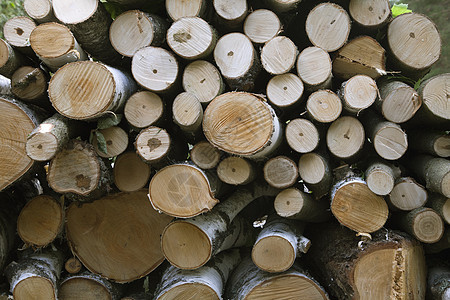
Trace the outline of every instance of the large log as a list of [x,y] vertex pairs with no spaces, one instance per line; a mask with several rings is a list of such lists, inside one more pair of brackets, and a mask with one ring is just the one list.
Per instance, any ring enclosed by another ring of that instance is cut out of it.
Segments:
[[64,300],[91,299],[101,299],[120,300],[123,290],[122,286],[110,282],[99,275],[98,275],[86,271],[76,275],[69,275],[61,280],[58,295],[59,299]]

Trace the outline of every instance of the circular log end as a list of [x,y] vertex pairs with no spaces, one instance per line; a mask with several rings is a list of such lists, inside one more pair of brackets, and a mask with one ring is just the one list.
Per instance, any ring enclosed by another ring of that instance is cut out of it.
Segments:
[[169,153],[171,146],[171,139],[169,135],[165,129],[153,126],[150,126],[140,132],[136,139],[135,146],[138,154],[145,162],[153,163],[158,161],[165,157]]
[[253,175],[253,168],[251,164],[246,159],[239,157],[227,157],[219,163],[217,169],[217,173],[220,180],[228,184],[236,185],[240,185],[248,183],[252,179]]
[[32,31],[36,28],[36,24],[31,18],[23,16],[17,16],[12,18],[11,18],[4,23],[3,28],[4,37],[9,44],[16,47],[30,47],[30,35]]
[[265,163],[263,170],[264,177],[267,183],[272,186],[280,189],[287,188],[293,185],[297,181],[298,175],[298,170],[297,166],[294,161],[287,157],[283,156],[278,156],[273,158],[272,158]]
[[356,75],[348,80],[345,87],[344,94],[344,99],[345,103],[351,110],[355,111],[359,111],[369,107],[374,103],[378,95],[378,91],[376,83],[372,78],[366,75]]
[[76,24],[81,23],[86,20],[90,18],[97,10],[98,6],[98,2],[90,0],[52,0],[53,11],[55,15],[58,20],[65,24]]
[[435,141],[433,145],[433,148],[437,155],[441,157],[446,157],[444,158],[450,157],[450,135],[443,135],[445,136],[438,137]]
[[32,159],[36,161],[47,161],[53,158],[58,150],[58,140],[54,135],[49,132],[38,132],[30,137],[27,141],[26,146],[26,151],[28,156]]
[[405,177],[400,179],[395,185],[392,190],[389,196],[389,199],[394,206],[399,209],[407,211],[415,209],[423,206],[428,199],[427,192],[423,186],[419,185],[416,181],[409,177]]
[[6,41],[2,39],[0,39],[0,68],[1,68],[6,65],[10,56],[9,52],[10,50]]
[[319,133],[315,125],[310,121],[306,119],[295,119],[290,121],[286,127],[285,133],[287,142],[290,147],[297,152],[302,153],[307,153],[312,151],[318,146],[319,142]]
[[193,93],[187,92],[183,92],[178,95],[175,99],[172,106],[173,118],[175,123],[187,131],[195,132],[196,130],[200,130],[201,124],[203,117],[203,109],[201,103],[197,97]]
[[220,295],[218,295],[212,288],[205,284],[197,282],[196,283],[190,282],[191,283],[186,283],[178,285],[167,291],[155,300],[161,300],[184,299],[196,299],[217,300],[222,299]]
[[82,265],[80,261],[76,258],[72,257],[67,260],[64,266],[66,271],[71,274],[75,274],[81,271]]
[[396,125],[394,126],[386,125],[376,132],[375,136],[373,140],[374,147],[377,153],[383,158],[387,160],[396,160],[403,156],[408,148],[408,143],[406,134],[400,127]]
[[340,115],[342,111],[342,102],[336,94],[330,90],[319,90],[310,95],[308,99],[306,104],[306,108],[313,118],[319,122],[323,123],[327,123],[335,121]]
[[287,270],[291,267],[295,260],[296,256],[295,250],[289,241],[281,237],[277,236],[270,236],[264,238],[260,240],[253,246],[252,253],[252,259],[255,264],[261,269],[265,271],[275,273],[282,272]]
[[139,91],[141,92],[134,93],[127,101],[124,108],[124,115],[128,122],[133,126],[137,128],[145,128],[154,124],[161,119],[163,113],[164,107],[163,101],[157,94],[147,91]]
[[42,277],[38,277],[32,276],[20,281],[14,288],[13,293],[13,298],[19,300],[34,299],[38,294],[41,299],[47,299],[52,300],[56,299],[55,294],[55,290],[56,288],[50,280],[46,278]]
[[222,92],[223,88],[223,83],[221,75],[217,68],[209,62],[202,60],[198,60],[189,64],[184,70],[182,79],[182,83],[184,90],[191,93],[195,95],[202,104],[207,104]]
[[386,96],[383,101],[381,110],[384,117],[389,121],[396,123],[402,123],[407,121],[412,118],[417,111],[421,107],[422,102],[417,92],[411,87],[405,85],[395,89]]
[[284,108],[298,103],[302,96],[304,91],[304,85],[299,77],[291,73],[284,74],[275,76],[268,82],[267,87],[267,96],[270,102],[274,105]]
[[262,44],[267,42],[279,34],[281,30],[281,23],[277,15],[273,12],[269,10],[265,9],[258,9],[249,14],[245,20],[243,27],[243,30],[245,34],[252,42]]
[[299,161],[299,167],[298,165],[300,177],[307,183],[312,184],[316,184],[322,181],[326,175],[327,168],[326,164],[321,156],[315,153],[309,153],[302,155]]
[[352,157],[354,155],[363,147],[365,139],[364,127],[359,120],[353,117],[345,116],[338,119],[332,123],[327,132],[326,140],[328,148],[332,154],[340,158],[344,159]]
[[117,157],[115,162],[113,171],[114,173],[114,180],[115,184],[120,191],[127,192],[136,191],[140,189],[145,187],[149,180],[151,171],[151,167],[147,164],[134,152],[127,152]]
[[308,47],[301,52],[298,57],[297,62],[297,70],[298,74],[301,79],[306,85],[315,86],[322,84],[327,81],[330,77],[332,73],[332,66],[330,57],[328,53],[324,50],[318,47]]
[[450,83],[450,73],[445,73],[447,74],[438,75],[429,80],[423,88],[422,92],[423,104],[435,115],[446,120],[450,120],[450,108],[448,104],[448,98],[447,87]]
[[373,28],[379,26],[388,21],[391,14],[390,4],[388,0],[351,0],[349,4],[349,12],[351,16],[355,21],[363,26]]
[[104,158],[111,158],[117,156],[122,153],[127,149],[128,143],[128,134],[121,127],[117,126],[113,126],[108,128],[99,130],[100,133],[104,136],[106,143],[106,148],[107,152],[106,153],[100,150],[97,139],[95,137],[93,140],[93,145],[98,155]]
[[384,196],[387,195],[393,190],[394,186],[394,180],[393,176],[386,171],[380,168],[379,168],[375,170],[374,170],[366,177],[366,181],[368,186],[371,191],[378,195]]
[[298,213],[303,209],[304,203],[303,193],[299,190],[295,188],[289,188],[280,192],[276,197],[274,203],[274,207],[278,215],[282,217],[288,218],[293,216]]
[[204,169],[211,169],[216,167],[220,161],[221,153],[218,149],[213,147],[208,141],[202,141],[194,145],[190,153],[191,159],[199,168]]
[[47,16],[52,10],[52,5],[50,1],[48,0],[25,0],[23,3],[24,8],[26,12],[31,18],[36,19],[41,19]]
[[58,295],[60,299],[67,300],[92,299],[111,299],[111,294],[104,285],[95,280],[88,278],[79,277],[75,277],[64,281],[60,286]]
[[38,56],[45,58],[56,58],[62,56],[74,48],[75,40],[70,30],[65,26],[61,24],[53,22],[48,23],[40,24],[31,32],[30,39],[30,43],[33,50]]
[[172,20],[175,21],[183,17],[191,17],[200,16],[204,4],[204,0],[192,0],[188,1],[170,0],[166,0],[165,3],[167,13]]
[[261,51],[261,62],[263,67],[267,72],[271,74],[278,75],[283,74],[288,72],[294,67],[297,57],[298,51],[297,47],[288,37],[284,36],[277,36],[268,41],[263,47]]
[[416,214],[413,220],[413,225],[412,229],[415,237],[420,241],[426,243],[435,243],[439,241],[442,237],[445,229],[442,219],[434,210],[430,209],[425,209],[420,212]]

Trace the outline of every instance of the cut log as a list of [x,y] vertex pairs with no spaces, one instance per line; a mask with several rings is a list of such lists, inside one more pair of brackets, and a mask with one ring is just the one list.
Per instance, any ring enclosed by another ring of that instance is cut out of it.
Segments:
[[332,52],[337,50],[343,46],[347,41],[350,31],[350,18],[345,10],[339,5],[331,3],[322,3],[313,8],[309,13],[306,22],[306,34],[313,45],[321,48],[328,52]]
[[219,164],[221,157],[221,153],[218,149],[213,147],[209,142],[205,141],[200,142],[195,144],[190,152],[190,157],[193,163],[202,169],[206,170],[215,168]]
[[378,94],[378,89],[375,81],[370,77],[366,75],[356,75],[344,82],[343,82],[340,89],[337,93],[340,97],[343,103],[343,107],[346,111],[357,115],[363,110],[369,107],[374,103],[377,98]]
[[276,211],[278,215],[284,218],[299,220],[306,222],[315,222],[313,223],[323,222],[329,219],[330,215],[329,210],[329,203],[325,201],[314,199],[308,194],[303,192],[296,188],[289,188],[280,192],[275,198],[274,205]]
[[62,267],[63,263],[63,256],[57,251],[49,250],[45,252],[32,254],[16,262],[12,262],[5,270],[6,275],[10,284],[10,290],[13,294],[14,299],[20,300],[31,299],[48,299],[57,300],[57,285]]
[[282,29],[282,25],[277,15],[273,12],[269,10],[265,9],[259,9],[252,12],[247,16],[243,25],[243,30],[246,36],[254,43],[259,44],[263,44],[267,42],[276,36],[280,33]]
[[409,144],[412,150],[413,150],[417,153],[424,153],[445,158],[450,157],[450,136],[444,132],[440,131],[420,130],[412,130],[408,132],[409,140]]
[[288,157],[284,156],[276,156],[267,161],[264,165],[263,170],[264,178],[268,184],[275,188],[283,189],[291,186],[295,184],[297,180],[298,176],[298,169],[296,163]]
[[356,75],[360,74],[369,76],[375,80],[382,76],[387,74],[385,67],[385,50],[374,38],[367,36],[360,36],[350,41],[338,51],[333,61],[333,74],[337,77],[347,80]]
[[78,140],[70,140],[54,157],[50,162],[48,170],[47,178],[49,186],[57,193],[73,193],[77,200],[93,200],[100,197],[109,191],[112,180],[110,165],[105,163],[96,153],[91,144]]
[[60,300],[94,299],[104,299],[117,300],[121,299],[122,287],[112,283],[100,276],[89,272],[84,272],[77,275],[70,275],[63,279],[60,284],[58,296]]
[[313,194],[316,199],[319,199],[328,194],[330,190],[332,182],[332,177],[331,171],[328,160],[325,156],[317,152],[307,153],[301,156],[298,166],[300,176],[306,184],[308,188],[312,190]]
[[203,109],[201,103],[195,95],[189,92],[183,92],[176,96],[173,102],[172,106],[173,120],[175,124],[179,126],[184,133],[188,140],[195,140],[202,136],[202,131]]
[[300,103],[303,95],[304,89],[303,83],[299,77],[294,74],[290,73],[285,73],[287,74],[277,75],[270,79],[267,85],[266,91],[267,97],[271,104],[281,108],[290,108]]
[[27,106],[14,100],[8,98],[4,96],[0,96],[0,118],[2,121],[0,124],[0,151],[2,163],[0,169],[0,191],[11,185],[32,169],[33,161],[26,155],[26,145],[27,137],[40,122],[43,118],[34,110]]
[[272,9],[277,13],[281,14],[284,13],[294,11],[302,0],[266,0],[265,3]]
[[71,257],[66,261],[64,265],[64,269],[70,274],[76,274],[80,272],[82,268],[82,264],[81,263],[77,258],[73,257]]
[[281,125],[273,109],[267,103],[264,99],[257,95],[243,92],[229,92],[216,97],[208,106],[205,111],[203,121],[203,131],[206,137],[211,144],[221,150],[229,153],[244,156],[253,159],[260,159],[268,156],[276,150],[282,139],[282,132]]
[[11,80],[8,78],[0,74],[0,95],[12,96],[11,85]]
[[155,92],[166,92],[173,86],[178,77],[179,69],[177,61],[174,55],[164,48],[150,46],[142,48],[135,53],[132,60],[132,73],[135,80],[146,89]]
[[285,36],[278,36],[273,38],[266,43],[261,50],[261,62],[264,69],[269,73],[274,75],[278,75],[286,73],[293,69],[297,59],[298,51],[297,47],[292,41],[292,40]]
[[84,50],[97,59],[107,64],[114,65],[119,65],[123,63],[122,58],[114,49],[111,44],[108,33],[112,20],[109,14],[100,1],[92,0],[52,0],[53,11],[57,19],[68,27],[73,33],[76,39],[81,45]]
[[303,236],[304,224],[294,221],[288,220],[278,217],[271,218],[268,220],[259,234],[252,249],[252,261],[259,269],[273,273],[278,273],[283,272],[291,268],[294,263],[295,259],[301,255],[301,253],[307,253],[311,244],[310,240]]
[[67,63],[84,60],[88,59],[87,55],[78,43],[69,29],[69,28],[61,24],[52,22],[50,23],[45,23],[38,26],[31,32],[30,39],[30,43],[33,50],[42,61],[54,72],[63,65]]
[[202,17],[206,13],[207,7],[207,1],[203,0],[193,0],[189,1],[179,0],[165,0],[165,7],[168,15],[173,21],[177,21],[179,19],[183,17]]
[[425,182],[427,190],[434,192],[440,193],[448,198],[450,197],[450,160],[442,158],[437,158],[427,155],[421,155],[414,158],[413,159],[414,164],[411,164],[410,167],[417,175],[419,179]]
[[429,200],[427,206],[431,207],[431,208],[439,214],[445,223],[450,224],[450,198],[444,196],[436,193],[434,193],[429,196]]
[[31,246],[34,248],[40,248],[45,247],[55,240],[62,231],[64,222],[64,216],[63,205],[51,196],[45,195],[39,195],[28,202],[20,212],[17,222],[17,230],[18,234],[26,246]]
[[53,106],[62,115],[74,119],[87,120],[98,118],[108,113],[117,111],[123,108],[125,101],[136,91],[136,84],[129,75],[117,69],[92,61],[81,61],[67,64],[56,72],[51,79],[49,85],[49,96]]
[[112,45],[117,52],[127,57],[131,57],[141,48],[149,46],[161,46],[165,41],[165,37],[167,29],[167,25],[166,21],[157,15],[151,14],[138,10],[131,10],[123,13],[116,17],[112,23],[109,30],[109,38]]
[[349,230],[331,223],[314,232],[308,232],[312,242],[312,246],[306,255],[305,260],[310,262],[322,283],[328,287],[328,292],[337,299],[425,299],[426,283],[426,269],[424,253],[420,243],[404,233],[387,229],[378,231],[373,234],[371,240],[362,241]]
[[165,113],[165,109],[164,104],[161,98],[156,94],[149,91],[140,91],[132,94],[125,104],[124,111],[124,115],[129,124],[135,128],[139,130],[143,129],[149,126],[161,123],[164,117]]
[[145,187],[149,180],[151,172],[151,167],[143,161],[135,152],[125,152],[117,157],[113,167],[114,181],[117,188],[121,191],[125,192],[129,192],[136,191]]
[[432,244],[426,244],[424,245],[426,253],[429,254],[435,254],[441,252],[445,250],[450,249],[450,231],[447,227],[444,231],[443,237],[437,242]]
[[447,105],[448,98],[447,97],[448,93],[447,92],[450,79],[450,73],[443,74],[437,75],[429,79],[422,83],[419,89],[419,93],[423,103],[422,107],[427,118],[435,122],[449,122],[450,118],[450,109]]
[[211,257],[220,252],[235,246],[235,247],[242,246],[254,238],[249,221],[241,217],[235,218],[242,209],[254,200],[262,196],[274,196],[278,191],[267,185],[261,184],[254,184],[247,189],[241,188],[236,191],[224,201],[216,206],[211,212],[196,217],[183,220],[178,220],[168,225],[165,229],[161,239],[161,247],[165,257],[171,264],[179,268],[186,269],[195,269],[204,265]]
[[295,151],[299,153],[307,153],[312,151],[317,148],[319,144],[320,136],[316,126],[310,121],[306,119],[299,118],[290,121],[287,125],[285,131],[286,140],[289,146]]
[[428,281],[427,279],[429,293],[432,299],[441,300],[445,300],[450,298],[450,267],[443,265],[438,266],[434,266],[428,269]]
[[428,196],[426,189],[415,181],[412,177],[402,177],[397,179],[393,188],[389,195],[388,199],[390,204],[396,209],[408,211],[421,207],[427,202]]
[[443,236],[445,228],[442,218],[433,209],[424,207],[420,207],[413,210],[405,214],[399,216],[397,220],[398,220],[402,229],[406,232],[414,236],[418,240],[424,243],[435,243],[439,241]]
[[231,30],[235,30],[239,29],[248,13],[248,6],[246,0],[213,0],[213,6],[220,25]]
[[326,140],[329,151],[335,156],[341,159],[350,160],[358,154],[364,145],[365,139],[364,127],[358,119],[348,116],[342,116],[332,123],[327,132]]
[[47,96],[48,82],[49,76],[42,69],[29,66],[22,66],[16,70],[13,74],[11,78],[11,89],[13,94],[18,98],[26,102],[43,107],[49,107],[50,103]]
[[228,184],[235,185],[244,185],[249,183],[255,179],[257,173],[253,164],[248,160],[241,157],[231,156],[222,160],[217,167],[217,174],[220,180]]
[[30,35],[36,26],[35,22],[31,18],[23,16],[17,16],[12,18],[5,22],[3,26],[3,33],[6,41],[12,46],[24,54],[31,57],[34,55],[30,45]]
[[300,78],[306,86],[307,90],[314,91],[320,89],[326,89],[331,87],[332,70],[332,66],[330,57],[328,53],[324,50],[318,47],[308,47],[301,52],[298,56],[297,63],[297,71]]
[[41,123],[28,135],[26,143],[26,151],[28,156],[35,161],[47,161],[53,158],[56,154],[59,151],[68,143],[71,138],[75,138],[80,131],[79,124],[58,114],[56,114]]
[[387,32],[387,41],[392,54],[391,58],[404,73],[419,79],[430,69],[432,65],[438,61],[441,53],[441,39],[435,24],[430,19],[423,15],[415,13],[401,15],[397,17],[389,24]]
[[74,203],[67,210],[66,234],[73,253],[78,257],[85,267],[91,271],[111,280],[121,283],[129,282],[145,276],[156,268],[164,259],[160,249],[159,241],[163,228],[170,222],[171,217],[159,213],[151,207],[148,201],[146,190],[141,190],[130,193],[119,193],[102,198],[90,203],[86,203],[80,206]]
[[380,1],[376,0],[351,0],[349,4],[349,11],[350,15],[355,22],[360,26],[369,31],[374,31],[383,27],[391,20],[391,10],[390,5],[388,0],[384,0]]
[[14,50],[8,42],[0,38],[0,75],[10,78],[17,69],[24,64],[25,59],[18,51]]
[[56,17],[54,15],[51,0],[24,0],[23,5],[24,9],[28,16],[32,18],[35,22],[39,23],[43,23],[57,21]]
[[323,123],[329,123],[335,121],[340,115],[342,111],[342,102],[336,94],[330,90],[318,90],[310,95],[306,103],[306,107],[307,111],[312,118],[317,121]]
[[419,109],[422,103],[422,101],[417,92],[411,86],[399,81],[386,81],[379,84],[380,95],[381,97],[377,99],[375,107],[380,111],[386,120],[396,123],[402,123],[410,120]]
[[104,129],[99,129],[98,132],[103,135],[104,139],[105,139],[106,145],[104,145],[106,149],[106,153],[102,151],[105,150],[99,146],[99,141],[95,136],[93,139],[92,144],[95,150],[100,157],[107,158],[112,158],[121,154],[127,149],[128,145],[128,135],[125,130],[118,126],[114,126]]
[[261,270],[252,262],[249,257],[241,262],[232,274],[227,285],[225,296],[226,299],[262,300],[277,299],[320,299],[324,300],[329,298],[323,287],[305,271],[295,264],[288,270],[279,274],[272,274]]
[[202,104],[206,105],[217,96],[223,93],[225,86],[219,71],[214,65],[209,62],[201,60],[198,60],[191,63],[185,67],[182,78],[182,83],[184,90],[195,95]]
[[343,225],[359,233],[371,233],[376,231],[383,227],[387,220],[389,211],[385,200],[372,192],[364,181],[356,177],[349,176],[337,182],[333,187],[331,193],[331,211],[338,221]]
[[167,31],[167,43],[174,53],[185,59],[194,60],[204,58],[211,54],[217,44],[218,35],[215,29],[204,20],[198,17],[184,17],[174,21]]
[[157,172],[151,179],[149,187],[149,198],[154,208],[174,217],[189,218],[211,210],[219,201],[215,198],[215,194],[219,191],[219,182],[212,177],[208,177],[202,170],[194,166],[186,164],[174,164],[165,167]]
[[251,41],[245,34],[235,32],[222,36],[218,41],[214,50],[214,59],[221,73],[232,90],[238,90],[249,91],[253,89],[258,75],[261,70],[260,61]]
[[169,266],[164,272],[155,294],[154,300],[189,299],[213,299],[217,300],[222,299],[222,295],[228,278],[233,269],[237,266],[241,258],[238,248],[227,251],[223,252],[212,258],[210,262],[204,266],[195,270],[185,270],[179,269],[173,266]]
[[365,172],[365,179],[370,190],[378,195],[385,196],[391,193],[394,186],[396,180],[400,175],[400,171],[392,165],[388,163],[384,162],[380,162],[376,161],[378,162],[371,163],[367,168]]

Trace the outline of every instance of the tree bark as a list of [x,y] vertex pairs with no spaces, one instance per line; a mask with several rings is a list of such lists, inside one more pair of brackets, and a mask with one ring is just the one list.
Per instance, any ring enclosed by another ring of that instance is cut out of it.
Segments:
[[6,77],[2,75],[0,75],[0,95],[12,96],[11,85],[11,80]]
[[450,136],[444,132],[440,131],[420,130],[412,130],[408,132],[410,144],[411,149],[418,153],[424,153],[439,157],[446,158],[450,157]]
[[13,208],[16,200],[11,198],[5,193],[0,193],[0,258],[0,269],[3,270],[5,266],[9,259],[10,254],[13,249],[16,245],[16,224],[17,214],[16,209]]
[[13,74],[11,78],[11,90],[14,95],[25,102],[36,105],[42,107],[46,109],[50,108],[50,104],[47,93],[49,77],[49,75],[41,69],[30,66],[22,66],[16,70]]
[[432,299],[441,300],[450,299],[450,268],[447,266],[435,266],[428,269],[428,289],[432,298]]
[[0,75],[10,78],[18,68],[24,64],[25,60],[21,53],[15,50],[11,46],[6,40],[0,39]]
[[450,161],[446,159],[442,158],[436,158],[432,156],[426,155],[421,155],[413,158],[414,164],[411,164],[411,168],[418,177],[426,184],[426,188],[430,191],[440,193],[450,199]]

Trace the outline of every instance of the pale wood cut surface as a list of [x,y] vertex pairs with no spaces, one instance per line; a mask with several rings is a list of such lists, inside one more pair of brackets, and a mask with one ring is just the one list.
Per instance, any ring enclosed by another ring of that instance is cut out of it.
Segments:
[[213,0],[213,4],[215,11],[219,17],[225,21],[228,25],[232,24],[236,26],[242,22],[246,16],[248,11],[247,1],[241,0]]
[[395,179],[395,175],[392,169],[388,165],[381,163],[375,163],[368,167],[365,173],[365,179],[370,190],[376,194],[384,196],[389,194],[394,187]]
[[302,0],[268,0],[267,3],[275,12],[279,13],[283,13],[291,11],[295,9],[299,4]]
[[378,101],[382,101],[378,106],[386,120],[396,123],[402,123],[411,119],[421,106],[422,100],[414,89],[405,83],[398,81],[391,82],[385,82],[380,84],[379,86],[381,97]]
[[222,160],[217,167],[217,172],[219,179],[226,183],[234,185],[242,185],[248,183],[255,178],[256,173],[252,164],[244,158],[231,156],[233,157],[228,157]]
[[111,299],[111,295],[103,285],[96,281],[88,278],[81,278],[77,277],[64,281],[60,286],[58,295],[61,300],[69,300],[90,299],[107,300]]
[[169,223],[172,218],[153,209],[148,200],[146,190],[141,190],[130,193],[121,193],[108,196],[91,203],[84,204],[79,207],[75,204],[71,205],[67,211],[66,233],[72,250],[88,269],[114,281],[123,283],[133,281],[146,275],[157,267],[164,259],[158,242],[164,227]]
[[19,282],[15,287],[13,293],[13,297],[18,300],[35,299],[36,295],[40,295],[38,299],[55,299],[55,288],[52,282],[46,278],[42,277],[29,277]]
[[424,83],[421,89],[421,94],[423,102],[423,105],[427,108],[435,115],[446,120],[450,120],[450,105],[448,105],[448,96],[450,93],[450,73],[446,73],[439,75],[435,76],[428,81]]
[[319,143],[319,133],[315,125],[311,121],[304,119],[299,118],[290,121],[287,125],[285,131],[286,139],[288,144],[291,148],[297,152],[301,153],[305,153],[313,151],[317,147]]
[[31,46],[34,52],[41,57],[48,58],[55,58],[61,56],[65,54],[74,48],[75,44],[75,40],[72,34],[69,29],[65,26],[61,24],[51,22],[39,25],[31,32],[30,39]]
[[203,109],[201,103],[195,95],[188,92],[184,92],[178,95],[177,95],[173,102],[172,110],[174,123],[184,130],[190,132],[194,132],[201,129],[201,126],[203,118]]
[[221,153],[218,149],[213,147],[209,142],[205,141],[201,141],[193,146],[190,153],[191,159],[199,168],[204,169],[211,169],[216,167],[220,161]]
[[430,208],[425,208],[421,207],[423,208],[418,208],[408,213],[408,215],[404,216],[404,222],[408,222],[404,229],[415,236],[418,240],[424,243],[435,243],[439,241],[442,237],[445,229],[444,224],[442,219],[435,211]]
[[296,181],[298,177],[298,169],[296,163],[289,158],[285,156],[279,156],[272,158],[265,163],[263,169],[264,177],[267,183],[272,186],[276,188],[287,188],[293,185]]
[[21,16],[17,16],[10,19],[5,23],[3,27],[3,31],[6,41],[13,46],[18,47],[30,47],[30,35],[36,26],[34,21],[28,17]]
[[162,118],[164,110],[164,105],[162,99],[156,94],[149,91],[139,91],[141,92],[134,93],[127,101],[124,108],[124,115],[128,122],[133,126],[137,128],[145,128],[154,124]]
[[53,21],[57,20],[56,19],[53,14],[52,3],[50,0],[24,0],[23,5],[26,13],[37,22],[39,23],[43,23]]
[[358,152],[363,146],[365,141],[365,137],[364,128],[358,119],[349,116],[345,116],[338,119],[332,123],[327,132],[327,137],[326,137],[328,149],[329,149],[331,153],[340,158],[350,158]]
[[262,65],[267,72],[271,74],[278,75],[286,73],[290,71],[294,66],[297,59],[298,51],[297,47],[288,37],[284,36],[277,36],[268,41],[263,47],[261,51],[261,61]]
[[185,299],[195,299],[216,300],[220,300],[219,295],[210,287],[202,283],[196,283],[190,282],[188,283],[183,283],[171,289],[156,299],[159,300]]
[[224,84],[221,75],[219,71],[214,65],[207,61],[199,60],[193,62],[186,66],[184,70],[182,79],[182,83],[184,90],[191,93],[195,95],[202,104],[207,104],[217,96],[221,94],[224,90]]
[[93,15],[96,10],[98,6],[98,2],[93,0],[65,0],[63,1],[52,1],[52,5],[54,10],[55,16],[62,22],[66,24],[75,24],[80,23],[86,20]]
[[319,90],[310,95],[306,103],[306,108],[309,114],[317,121],[323,123],[327,123],[335,121],[340,115],[342,111],[342,102],[336,94],[330,90]]
[[165,5],[167,12],[168,16],[174,21],[175,21],[183,17],[192,17],[196,16],[200,17],[203,13],[206,5],[204,0],[191,0],[187,1],[183,0],[165,0]]
[[266,90],[267,97],[272,104],[282,108],[285,108],[296,104],[300,102],[302,96],[304,91],[304,87],[303,83],[299,77],[294,74],[290,73],[285,73],[287,74],[278,75],[269,80]]
[[[19,98],[23,100],[28,101],[35,104],[38,102],[44,102],[39,100],[45,99],[48,85],[48,81],[47,77],[43,71],[39,68],[35,68],[30,66],[22,66],[15,71],[11,78],[11,89],[13,94]],[[48,102],[47,98],[46,100],[47,104]]]
[[296,256],[296,252],[291,243],[286,239],[280,236],[275,235],[271,236],[267,236],[263,238],[256,242],[252,249],[252,258],[254,263],[261,269],[268,272],[281,272],[286,270],[290,268],[294,262]]
[[407,211],[415,209],[423,206],[426,202],[428,198],[427,192],[425,188],[416,182],[413,178],[409,177],[406,177],[398,179],[389,195],[389,200],[393,206],[398,209]]
[[307,86],[318,86],[326,83],[330,79],[332,70],[332,66],[330,57],[328,53],[322,49],[317,47],[308,47],[301,52],[298,56],[297,63],[297,71],[300,78]]
[[371,106],[375,101],[378,95],[378,89],[375,81],[370,77],[366,75],[356,75],[349,79],[342,90],[342,94],[343,104],[345,109],[351,112],[358,112]]
[[380,129],[376,131],[375,135],[372,141],[375,149],[378,154],[383,158],[389,160],[396,160],[404,155],[408,147],[407,135],[401,128],[401,127],[394,123],[384,122]]
[[81,270],[82,266],[81,262],[76,258],[74,257],[70,257],[65,263],[64,268],[67,272],[71,274],[75,274],[79,272]]
[[154,163],[160,160],[168,155],[172,144],[173,143],[169,135],[165,129],[158,127],[153,126],[149,126],[141,131],[137,137],[135,143],[135,147],[138,155],[145,161],[149,163]]
[[434,143],[434,147],[433,147],[436,154],[437,155],[441,157],[446,157],[444,158],[450,157],[450,135],[442,135],[436,139]]
[[351,0],[349,6],[349,12],[352,18],[359,24],[366,27],[371,28],[377,28],[386,23],[391,15],[391,11],[390,6],[388,0]]
[[298,165],[300,177],[307,183],[314,184],[318,183],[325,177],[325,173],[327,169],[326,165],[322,157],[315,153],[307,153],[302,155],[299,161],[299,165]]
[[113,126],[108,128],[99,130],[99,131],[104,137],[106,141],[106,146],[107,152],[105,153],[99,148],[97,138],[94,138],[92,143],[98,155],[104,158],[111,158],[121,154],[127,149],[128,143],[128,134],[121,127],[117,126]]
[[243,27],[244,32],[252,42],[260,44],[264,43],[270,40],[279,34],[281,30],[281,23],[276,14],[269,10],[265,9],[258,9],[249,14],[246,18]]
[[126,152],[117,157],[114,166],[113,170],[114,174],[114,180],[115,184],[120,191],[127,192],[136,191],[140,189],[145,187],[150,177],[151,167],[144,162],[142,160],[135,152]]

